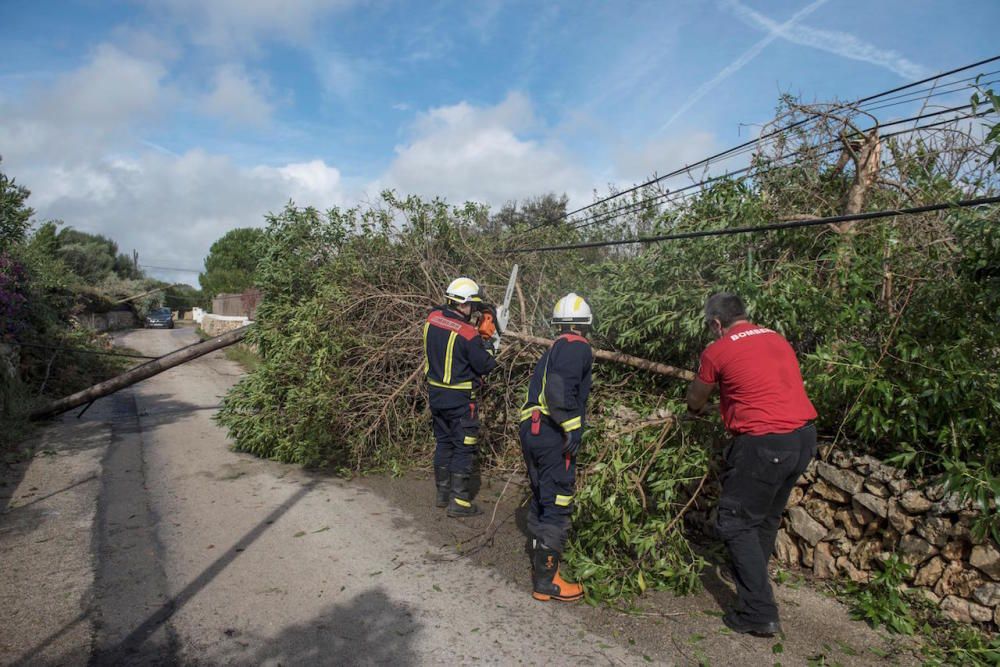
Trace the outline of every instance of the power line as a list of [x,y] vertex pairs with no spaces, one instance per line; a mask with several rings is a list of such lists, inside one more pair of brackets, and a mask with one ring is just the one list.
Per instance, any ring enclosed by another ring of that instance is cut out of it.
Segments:
[[[715,176],[666,192],[660,193],[636,202],[626,203],[608,211],[600,211],[582,219],[569,226],[567,230],[577,230],[605,222],[617,217],[637,212],[653,203],[668,204],[693,195],[698,192],[685,192],[697,188],[702,188],[709,184],[743,174],[744,179],[753,176],[762,176],[777,170],[791,167],[801,164],[802,160],[778,164],[766,169],[755,171],[752,165],[724,174]],[[994,112],[990,109],[976,113],[960,116],[880,135],[880,139],[887,139],[936,127],[957,121],[981,117]],[[879,127],[887,127],[958,110],[968,109],[972,105],[964,105],[932,113],[889,122]],[[839,139],[812,146],[813,150],[838,144]],[[834,148],[815,156],[820,158],[836,153],[840,149]],[[786,157],[801,155],[805,151],[799,151]]]
[[[547,225],[553,224],[606,202],[642,189],[718,160],[724,157],[730,157],[737,152],[751,147],[767,139],[777,136],[814,120],[817,116],[813,114],[810,118],[802,119],[782,128],[778,128],[758,137],[668,173],[609,196],[561,215],[554,219],[544,221],[522,232],[527,233]],[[856,107],[870,101],[884,97],[982,65],[1000,60],[999,55],[931,76],[927,78],[861,98],[851,103],[837,105],[841,108]]]
[[558,251],[635,244],[657,243],[663,241],[764,232],[805,227],[818,226],[843,222],[872,220],[902,215],[910,215],[943,210],[953,208],[962,208],[995,204],[1000,202],[1000,196],[992,196],[954,202],[947,202],[923,206],[826,217],[822,218],[804,219],[763,225],[728,228],[713,230],[701,230],[638,238],[588,242],[531,248],[529,247],[500,251],[500,254]]
[[203,272],[202,270],[174,267],[170,267],[156,266],[144,264],[140,264],[139,267],[142,269],[150,269],[159,270],[174,271],[192,273],[197,273],[199,274]]

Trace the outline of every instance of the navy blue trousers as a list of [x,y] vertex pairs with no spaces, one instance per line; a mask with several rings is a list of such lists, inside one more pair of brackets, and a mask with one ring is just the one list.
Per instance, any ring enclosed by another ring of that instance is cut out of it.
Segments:
[[527,522],[529,533],[548,547],[562,553],[568,537],[573,509],[576,460],[563,454],[564,433],[543,416],[537,434],[531,434],[531,420],[521,422],[519,435],[532,493]]
[[478,449],[478,437],[480,426],[478,407],[474,400],[466,404],[442,409],[431,408],[432,426],[436,442],[434,465],[446,468],[452,473],[469,474],[473,470]]

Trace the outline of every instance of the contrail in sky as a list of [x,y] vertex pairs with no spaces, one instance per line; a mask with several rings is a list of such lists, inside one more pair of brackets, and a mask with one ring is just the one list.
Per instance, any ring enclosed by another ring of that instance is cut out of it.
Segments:
[[760,54],[763,50],[797,22],[828,2],[828,0],[816,0],[797,12],[785,22],[775,27],[764,37],[708,81],[699,86],[696,90],[666,122],[656,133],[659,134],[666,130],[676,119],[687,111],[721,82],[738,71]]

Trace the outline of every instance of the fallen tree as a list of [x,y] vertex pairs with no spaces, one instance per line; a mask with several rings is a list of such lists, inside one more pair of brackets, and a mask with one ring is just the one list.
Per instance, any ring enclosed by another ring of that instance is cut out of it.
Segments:
[[[1000,293],[981,270],[1000,263],[1000,231],[995,210],[962,209],[912,215],[844,230],[800,229],[639,247],[595,248],[516,258],[521,267],[510,340],[499,356],[500,366],[482,393],[482,467],[499,473],[522,469],[516,424],[528,377],[549,332],[547,315],[557,297],[572,290],[586,296],[598,319],[592,339],[601,359],[623,363],[598,364],[579,469],[575,534],[568,559],[596,599],[628,597],[650,587],[687,591],[697,588],[701,562],[687,542],[680,517],[690,507],[707,513],[711,496],[710,452],[725,436],[718,424],[703,420],[681,423],[671,417],[683,411],[684,387],[708,339],[700,309],[712,291],[733,290],[745,298],[755,321],[779,330],[795,345],[825,438],[917,468],[951,472],[974,493],[993,487],[1000,451],[986,424],[1000,422],[1000,337],[994,321]],[[429,466],[433,444],[420,372],[422,349],[418,325],[457,275],[473,275],[493,298],[500,296],[514,258],[498,254],[512,242],[538,246],[657,233],[757,225],[784,218],[824,217],[852,209],[897,209],[996,193],[996,177],[981,164],[977,137],[958,125],[910,139],[881,139],[870,133],[853,141],[848,109],[832,108],[806,131],[790,134],[755,156],[748,178],[720,179],[682,204],[648,204],[655,191],[634,191],[629,214],[614,214],[615,202],[592,211],[601,223],[579,228],[546,223],[565,213],[565,203],[553,198],[492,213],[477,204],[460,207],[387,193],[369,206],[325,212],[291,207],[268,219],[256,281],[268,295],[249,338],[263,362],[227,396],[220,416],[239,449],[279,460],[357,471]],[[795,122],[810,110],[790,104],[782,124]]]
[[29,417],[33,420],[40,420],[50,418],[77,407],[89,404],[96,400],[182,364],[219,349],[235,344],[244,338],[249,327],[243,327],[185,347],[131,369],[119,375],[68,396],[51,402],[44,406],[33,411]]

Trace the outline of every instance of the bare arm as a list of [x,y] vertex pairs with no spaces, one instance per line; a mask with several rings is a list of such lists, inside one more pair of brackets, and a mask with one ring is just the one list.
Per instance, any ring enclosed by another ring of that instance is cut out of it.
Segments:
[[706,406],[711,395],[718,385],[714,383],[706,383],[696,378],[689,384],[687,395],[687,407],[689,412],[695,414],[700,414]]

